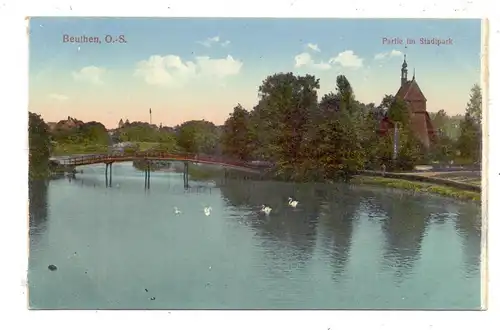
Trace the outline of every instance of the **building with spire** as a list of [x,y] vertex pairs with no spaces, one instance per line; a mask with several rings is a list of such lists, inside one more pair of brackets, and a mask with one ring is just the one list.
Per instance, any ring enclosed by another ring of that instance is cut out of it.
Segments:
[[[415,135],[426,148],[430,147],[435,138],[435,133],[426,105],[427,100],[424,95],[417,82],[415,76],[415,68],[413,71],[413,76],[411,80],[408,80],[408,66],[405,53],[401,69],[401,79],[400,86],[395,96],[405,102],[410,113],[410,126]],[[394,128],[394,125],[386,115],[382,120],[381,127],[381,133],[385,134],[390,130]]]

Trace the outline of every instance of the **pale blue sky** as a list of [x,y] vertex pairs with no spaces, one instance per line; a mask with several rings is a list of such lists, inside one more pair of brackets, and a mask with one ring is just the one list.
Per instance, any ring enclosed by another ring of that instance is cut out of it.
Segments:
[[[173,125],[189,119],[208,119],[220,125],[238,102],[249,109],[256,103],[258,85],[268,75],[278,72],[310,73],[320,78],[321,94],[334,90],[336,74],[345,74],[353,86],[357,98],[361,101],[379,103],[384,94],[395,94],[399,85],[403,46],[383,44],[382,37],[414,38],[417,42],[406,49],[410,77],[416,67],[416,78],[428,101],[428,111],[436,111],[442,108],[451,114],[463,113],[473,84],[480,83],[481,20],[339,19],[261,19],[99,18],[32,18],[30,24],[30,110],[40,113],[48,122],[71,116],[84,120],[98,120],[110,127],[115,127],[120,118],[132,120],[149,120],[148,109],[153,108],[153,122]],[[63,43],[64,34],[77,37],[83,35],[100,37],[101,44],[79,43]],[[428,38],[453,39],[453,45],[419,45],[420,37]],[[115,40],[122,34],[128,43],[105,43],[106,34]],[[390,52],[395,56],[384,57],[375,55]]]

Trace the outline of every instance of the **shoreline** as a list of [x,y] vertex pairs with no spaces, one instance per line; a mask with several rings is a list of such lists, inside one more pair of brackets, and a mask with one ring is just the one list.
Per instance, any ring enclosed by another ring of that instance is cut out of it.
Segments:
[[411,180],[410,178],[391,178],[378,176],[356,175],[350,180],[350,184],[368,185],[381,187],[398,189],[420,193],[427,193],[468,201],[481,202],[481,192],[471,191],[467,190],[435,183]]
[[[479,202],[481,201],[481,192],[472,191],[430,182],[417,181],[410,178],[394,178],[378,176],[373,176],[361,174],[352,177],[348,184],[358,185],[373,186],[411,191],[417,193],[426,193],[448,197],[460,200]],[[194,180],[207,180],[210,178],[214,177],[214,173],[207,171],[208,172],[198,170],[194,173],[190,173],[190,177]],[[50,180],[51,179],[57,179],[66,176],[66,172],[52,173]],[[158,172],[168,173],[177,172],[173,169],[157,169]],[[74,174],[79,173],[75,171]]]
[[[466,188],[467,185],[460,182],[455,182],[451,185],[439,182],[441,180],[436,178],[414,177],[416,175],[388,173],[384,176],[380,175],[374,171],[365,171],[367,172],[353,176],[349,183],[352,184],[367,185],[398,189],[420,193],[428,193],[461,200],[481,202],[481,194],[480,187],[475,191]],[[194,180],[205,180],[214,176],[217,171],[197,168],[196,169],[190,168],[190,177]],[[166,168],[159,168],[155,171],[162,172],[177,172],[174,168],[164,169]],[[51,173],[55,179],[65,175],[61,173]]]

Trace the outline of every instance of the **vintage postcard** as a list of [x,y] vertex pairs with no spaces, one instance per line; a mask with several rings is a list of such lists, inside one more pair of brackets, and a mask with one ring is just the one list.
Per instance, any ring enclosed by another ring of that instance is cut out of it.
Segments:
[[483,291],[481,196],[482,140],[481,19],[442,20],[400,19],[261,19],[33,17],[29,21],[29,309],[374,309],[477,310],[484,308]]

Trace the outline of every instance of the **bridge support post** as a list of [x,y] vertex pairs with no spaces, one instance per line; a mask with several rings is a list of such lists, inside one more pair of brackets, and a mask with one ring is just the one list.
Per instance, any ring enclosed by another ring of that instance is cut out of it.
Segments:
[[150,189],[150,179],[151,167],[151,163],[149,160],[147,163],[147,170],[148,176],[147,185],[148,187],[146,188]]
[[148,160],[146,160],[146,165],[144,170],[145,176],[145,189],[149,189],[150,187],[150,161]]
[[108,163],[104,164],[106,165],[105,172],[105,182],[107,188],[108,186],[108,169],[109,165]]
[[184,188],[187,189],[189,188],[189,176],[188,174],[189,166],[187,161],[185,161],[184,164],[184,169],[183,174],[184,180]]
[[109,181],[109,185],[111,188],[112,184],[112,163],[109,163],[110,174]]

